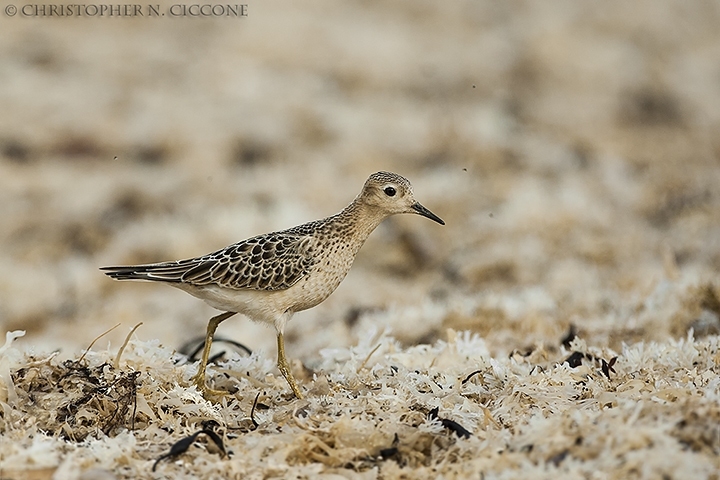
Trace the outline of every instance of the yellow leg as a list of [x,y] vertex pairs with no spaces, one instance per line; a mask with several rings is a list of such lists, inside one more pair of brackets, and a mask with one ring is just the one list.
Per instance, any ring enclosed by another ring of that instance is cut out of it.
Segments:
[[226,312],[210,319],[208,324],[202,358],[197,373],[193,378],[193,382],[206,398],[213,395],[218,396],[226,395],[228,392],[213,390],[207,387],[205,381],[206,373],[206,369],[210,353],[213,337],[216,330],[220,323],[236,314],[235,312]]
[[283,333],[278,333],[277,337],[278,357],[278,367],[280,371],[285,378],[297,399],[300,399],[304,398],[293,376],[289,365],[285,356],[284,341]]

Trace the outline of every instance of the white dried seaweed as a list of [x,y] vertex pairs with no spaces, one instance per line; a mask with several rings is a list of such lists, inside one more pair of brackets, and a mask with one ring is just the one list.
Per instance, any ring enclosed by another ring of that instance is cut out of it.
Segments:
[[[323,349],[310,377],[303,382],[309,393],[305,401],[292,400],[275,368],[273,358],[259,351],[248,356],[233,354],[208,372],[214,384],[235,392],[216,404],[203,399],[190,380],[197,368],[157,342],[131,338],[124,350],[120,369],[112,368],[117,352],[89,350],[81,361],[63,362],[54,355],[38,360],[12,339],[3,347],[1,360],[11,374],[18,402],[3,402],[4,433],[0,438],[0,469],[7,472],[50,469],[57,478],[75,478],[89,471],[110,472],[118,478],[148,478],[152,463],[178,440],[198,430],[207,420],[217,421],[231,458],[222,458],[202,440],[174,461],[159,464],[162,474],[180,478],[418,478],[422,477],[465,478],[483,471],[485,478],[548,477],[596,477],[598,472],[643,478],[692,474],[703,479],[720,467],[720,374],[720,341],[716,335],[695,339],[691,332],[684,338],[623,344],[620,354],[576,336],[567,349],[538,345],[527,355],[492,356],[485,339],[471,332],[447,330],[445,340],[405,348],[385,329],[371,328],[362,333],[356,346]],[[580,364],[572,367],[565,361],[572,352],[580,352]],[[473,435],[462,439],[456,425]],[[606,364],[617,355],[611,369]]]

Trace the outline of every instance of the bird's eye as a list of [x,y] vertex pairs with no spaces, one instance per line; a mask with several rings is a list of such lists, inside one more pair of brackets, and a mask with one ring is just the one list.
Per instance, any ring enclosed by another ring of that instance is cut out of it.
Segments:
[[385,188],[384,191],[386,195],[391,197],[395,196],[396,192],[396,190],[394,187],[390,186],[389,186]]

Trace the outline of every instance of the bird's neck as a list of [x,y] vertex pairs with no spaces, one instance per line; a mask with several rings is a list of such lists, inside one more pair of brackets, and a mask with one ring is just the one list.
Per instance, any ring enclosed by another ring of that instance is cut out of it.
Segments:
[[358,249],[368,237],[387,216],[384,212],[365,203],[356,198],[353,202],[337,215],[338,219],[342,221],[343,224],[347,225],[348,233],[352,233],[354,238],[359,242]]

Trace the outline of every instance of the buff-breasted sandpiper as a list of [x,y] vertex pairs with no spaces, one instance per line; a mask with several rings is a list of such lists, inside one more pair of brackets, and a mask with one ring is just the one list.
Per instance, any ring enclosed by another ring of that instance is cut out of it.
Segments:
[[120,280],[145,280],[167,283],[203,300],[211,306],[225,312],[209,320],[202,358],[194,382],[206,396],[219,393],[206,387],[205,373],[214,333],[220,323],[238,312],[253,320],[274,325],[277,333],[278,367],[297,398],[303,398],[285,355],[283,331],[286,325],[294,313],[314,307],[322,302],[337,288],[348,272],[359,250],[372,231],[386,218],[394,214],[409,213],[419,214],[444,225],[444,221],[415,200],[410,182],[398,174],[386,172],[376,172],[367,179],[360,194],[343,210],[338,214],[282,231],[256,236],[203,256],[185,260],[133,266],[117,266],[101,268],[109,277]]

